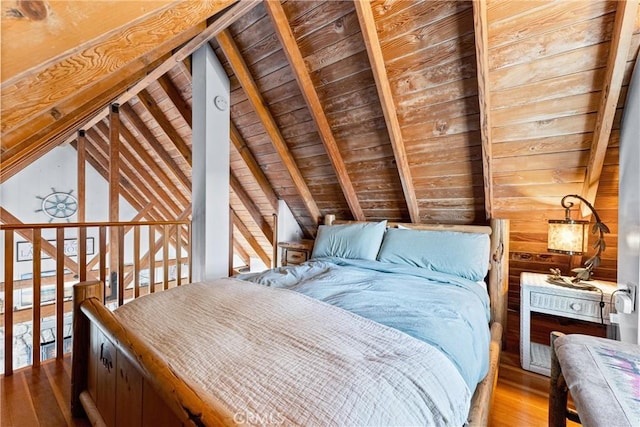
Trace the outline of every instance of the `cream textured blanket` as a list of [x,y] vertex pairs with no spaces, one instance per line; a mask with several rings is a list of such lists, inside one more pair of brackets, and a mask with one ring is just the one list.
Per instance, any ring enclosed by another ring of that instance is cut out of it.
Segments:
[[159,351],[177,374],[218,407],[225,408],[237,424],[329,425],[464,425],[472,394],[451,362],[435,348],[401,332],[292,291],[271,288],[233,279],[221,279],[211,283],[197,283],[142,297],[116,309],[116,316]]

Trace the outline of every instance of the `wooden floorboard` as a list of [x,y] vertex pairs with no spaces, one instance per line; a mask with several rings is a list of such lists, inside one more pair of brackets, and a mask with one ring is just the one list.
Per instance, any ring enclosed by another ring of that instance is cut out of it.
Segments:
[[[54,427],[71,426],[90,426],[89,422],[83,419],[72,419],[70,412],[70,357],[66,356],[63,361],[45,361],[40,368],[28,368],[17,370],[13,376],[0,378],[0,425],[5,427],[40,426]],[[517,354],[503,353],[490,419],[490,426],[503,427],[525,426],[530,427],[547,425],[547,404],[549,384],[549,378],[544,376],[522,370],[519,366],[519,358]],[[579,426],[568,421],[567,426]]]

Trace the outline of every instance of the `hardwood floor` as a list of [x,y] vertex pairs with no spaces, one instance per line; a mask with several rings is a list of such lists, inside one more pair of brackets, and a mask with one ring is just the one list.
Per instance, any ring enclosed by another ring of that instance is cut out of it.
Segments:
[[[70,394],[70,357],[65,357],[64,361],[50,361],[35,369],[28,368],[17,371],[13,376],[0,378],[0,425],[5,427],[42,426],[50,427],[67,426],[90,426],[86,420],[72,418],[69,408]],[[519,368],[518,354],[503,353],[490,421],[490,426],[523,426],[531,427],[547,425],[547,404],[549,381],[547,377],[525,371]],[[568,426],[579,426],[569,422]]]

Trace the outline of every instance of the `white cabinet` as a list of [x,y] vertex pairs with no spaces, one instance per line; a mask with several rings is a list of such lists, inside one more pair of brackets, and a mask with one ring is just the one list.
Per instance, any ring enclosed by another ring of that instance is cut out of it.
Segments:
[[[617,289],[617,283],[593,280],[585,283],[593,285],[602,290],[602,294],[597,291],[589,291],[555,285],[547,282],[548,274],[522,272],[520,280],[521,291],[520,326],[520,351],[522,368],[531,371],[550,376],[550,347],[540,344],[530,341],[531,313],[535,312],[585,321],[609,325],[610,298],[612,292]],[[600,307],[600,301],[604,301],[604,307]]]

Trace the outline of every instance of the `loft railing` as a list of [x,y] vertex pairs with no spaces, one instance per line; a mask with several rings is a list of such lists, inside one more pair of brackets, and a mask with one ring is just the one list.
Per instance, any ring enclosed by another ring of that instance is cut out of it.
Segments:
[[[104,300],[109,307],[116,307],[144,294],[168,289],[191,281],[191,225],[189,221],[147,221],[143,222],[99,222],[40,224],[0,224],[4,239],[4,282],[0,282],[0,295],[4,301],[0,325],[4,338],[4,376],[12,375],[18,354],[14,352],[16,345],[20,344],[22,362],[18,360],[17,366],[38,366],[50,353],[60,360],[71,348],[70,326],[72,309],[71,286],[79,281],[100,280],[105,284]],[[31,261],[31,271],[24,274],[24,264]],[[43,261],[54,267],[42,272]],[[16,291],[20,295],[19,302],[15,297]],[[15,334],[17,325],[21,333]]]

